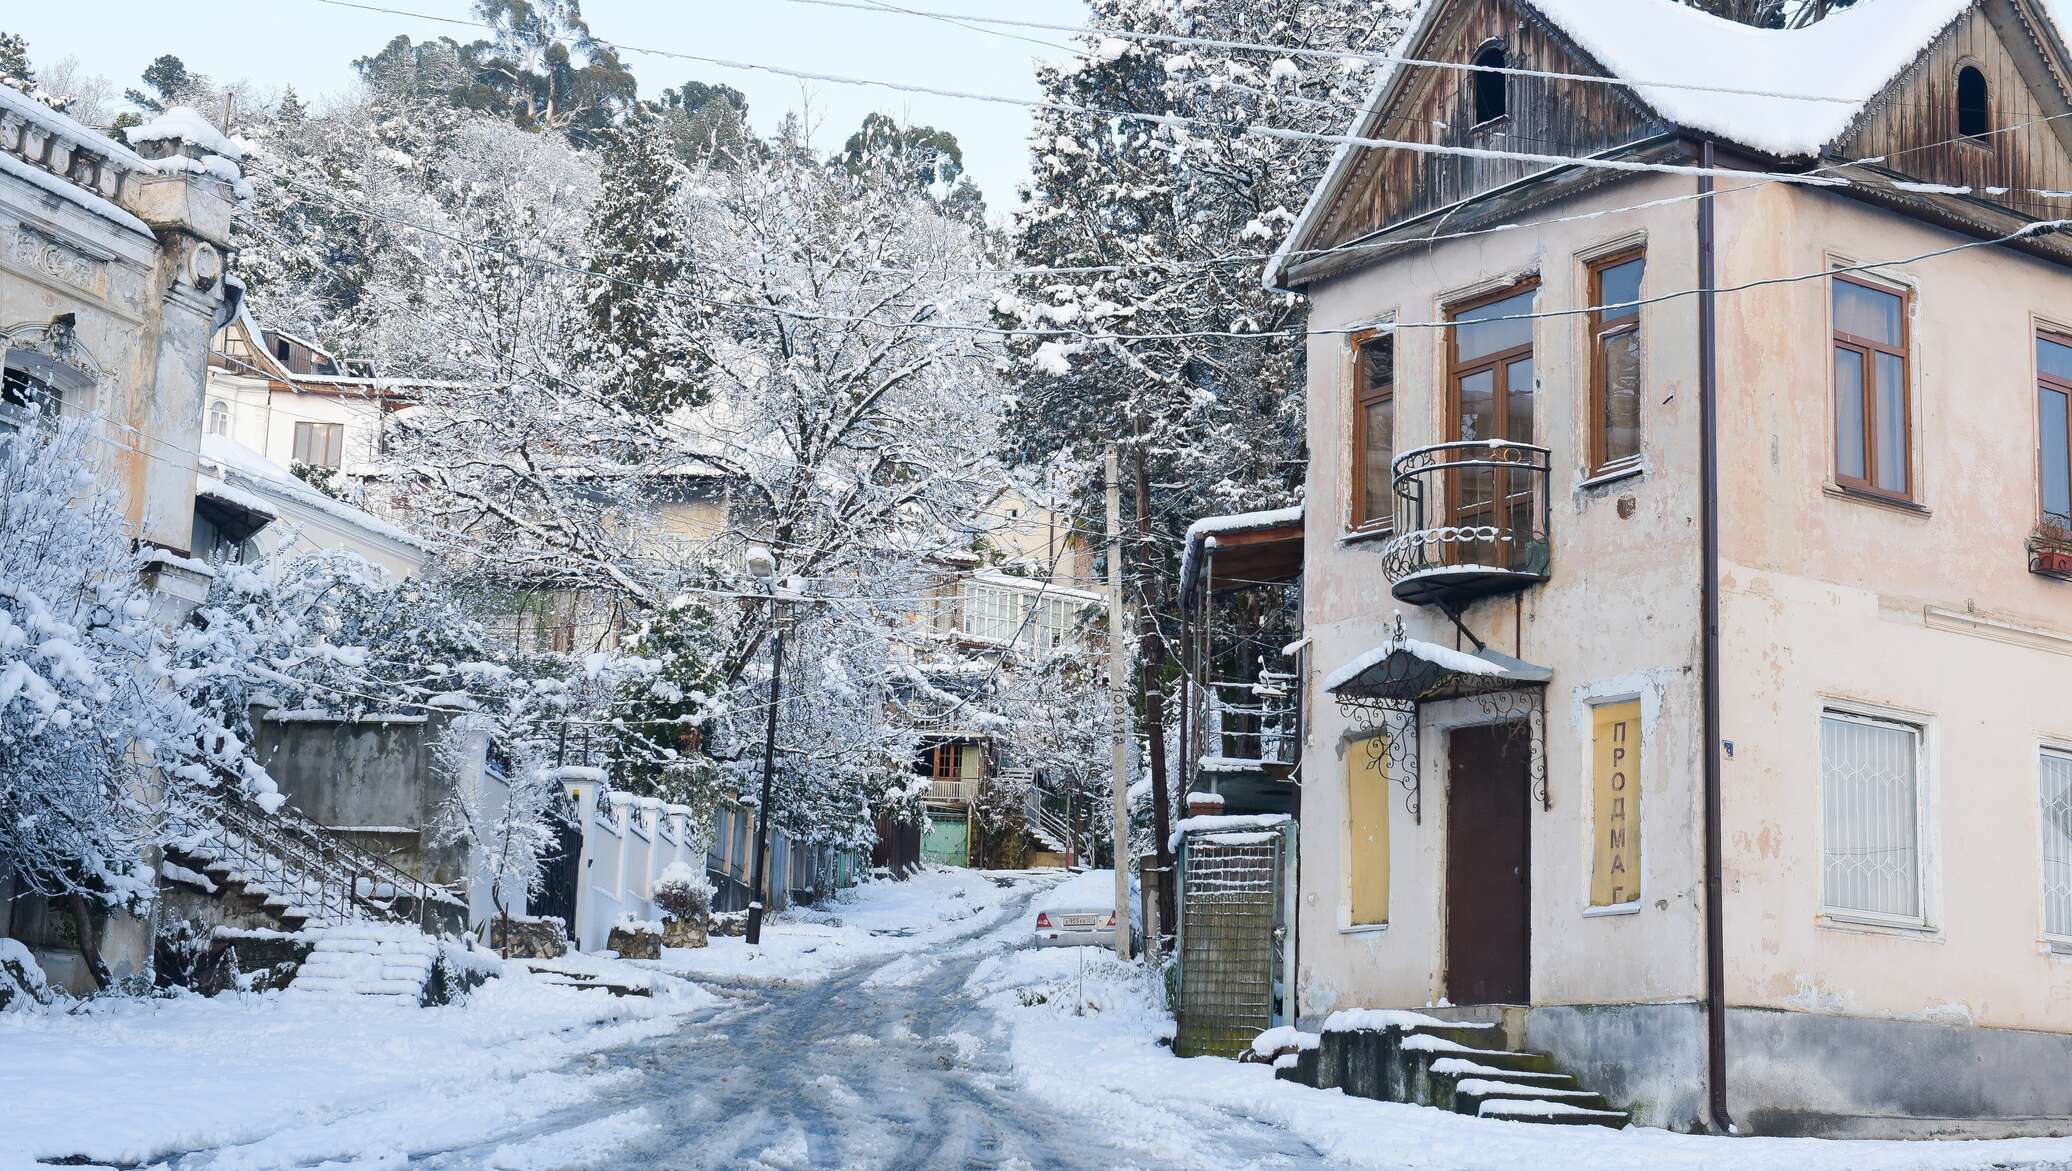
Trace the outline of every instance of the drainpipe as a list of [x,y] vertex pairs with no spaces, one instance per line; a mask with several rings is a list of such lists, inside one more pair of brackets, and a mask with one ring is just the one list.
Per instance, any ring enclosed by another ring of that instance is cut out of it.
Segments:
[[1703,748],[1707,1066],[1708,1104],[1713,1127],[1719,1133],[1734,1133],[1735,1127],[1727,1108],[1726,996],[1725,992],[1722,857],[1722,758],[1721,753],[1719,635],[1720,626],[1719,577],[1716,236],[1713,142],[1708,139],[1701,146],[1698,208],[1701,479],[1702,734]]

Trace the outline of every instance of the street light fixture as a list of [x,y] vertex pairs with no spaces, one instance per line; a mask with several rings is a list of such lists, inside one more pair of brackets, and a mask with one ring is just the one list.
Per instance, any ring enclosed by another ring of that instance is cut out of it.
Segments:
[[751,946],[759,945],[764,906],[763,892],[767,869],[775,748],[783,648],[783,627],[777,620],[776,559],[769,549],[756,545],[746,552],[745,561],[747,572],[760,583],[770,600],[772,635],[771,677],[767,716],[763,774],[755,835],[755,846],[751,879],[751,895],[744,941]]

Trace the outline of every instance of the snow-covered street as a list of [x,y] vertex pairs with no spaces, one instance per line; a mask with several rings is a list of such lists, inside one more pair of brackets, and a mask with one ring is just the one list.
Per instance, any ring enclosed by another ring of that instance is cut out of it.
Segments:
[[323,1002],[280,995],[128,1001],[78,1014],[0,1016],[0,1048],[12,1058],[0,1080],[0,1165],[36,1166],[38,1160],[192,1171],[289,1167],[582,1168],[1193,1168],[1197,1167],[1877,1169],[1881,1171],[2072,1166],[2072,1140],[1902,1144],[1686,1137],[1653,1130],[1539,1127],[1378,1103],[1274,1081],[1268,1068],[1205,1058],[1179,1061],[1159,1041],[1171,1028],[1150,978],[1094,949],[1029,947],[1028,904],[1056,875],[935,870],[907,883],[870,883],[842,901],[775,919],[759,954],[728,938],[703,952],[670,951],[655,968],[696,973],[700,986],[665,975],[653,999],[560,988],[516,972],[483,986],[466,1005],[421,1009]]

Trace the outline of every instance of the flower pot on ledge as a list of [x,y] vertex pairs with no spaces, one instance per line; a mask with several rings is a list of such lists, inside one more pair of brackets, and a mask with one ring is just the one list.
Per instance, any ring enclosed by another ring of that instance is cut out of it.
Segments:
[[2035,550],[2036,566],[2037,572],[2050,575],[2072,578],[2072,548],[2054,548],[2046,547]]

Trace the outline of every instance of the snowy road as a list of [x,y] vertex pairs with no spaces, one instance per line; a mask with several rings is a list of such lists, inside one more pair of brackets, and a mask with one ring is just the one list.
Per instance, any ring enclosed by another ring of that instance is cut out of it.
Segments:
[[995,1019],[961,989],[979,962],[1022,945],[1025,891],[985,918],[982,931],[958,946],[853,967],[812,988],[736,989],[737,1004],[680,1032],[598,1056],[641,1077],[611,1097],[537,1120],[523,1131],[424,1158],[427,1167],[772,1168],[1197,1168],[1205,1156],[1221,1167],[1320,1166],[1316,1153],[1286,1131],[1205,1111],[1184,1161],[1162,1156],[1166,1138],[1115,1134],[1095,1118],[1044,1109],[1022,1094]]

